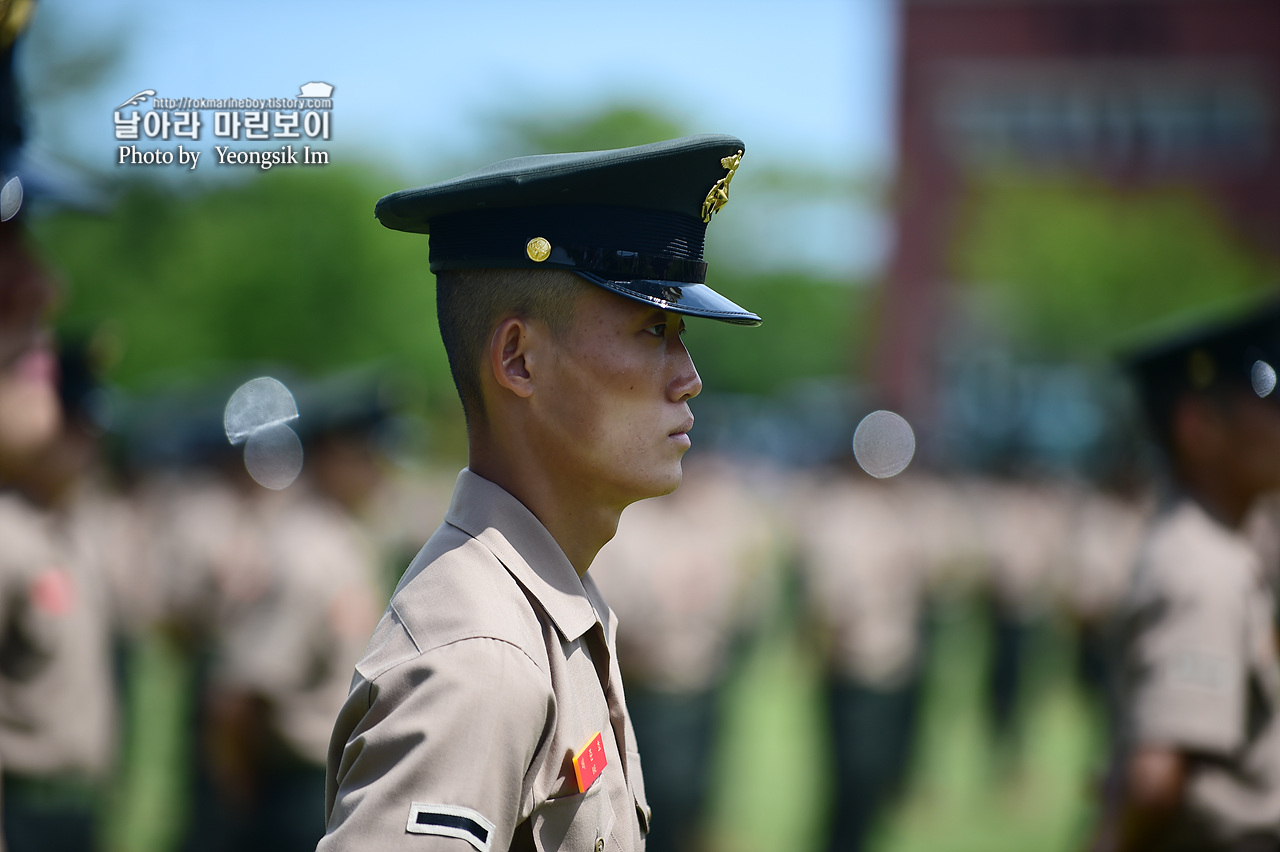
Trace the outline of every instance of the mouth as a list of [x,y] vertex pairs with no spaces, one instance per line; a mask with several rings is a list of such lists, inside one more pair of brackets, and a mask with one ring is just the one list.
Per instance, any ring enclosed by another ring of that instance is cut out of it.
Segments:
[[694,417],[689,417],[679,428],[669,433],[669,437],[681,441],[685,443],[689,443],[689,439],[687,433],[692,429],[694,422]]

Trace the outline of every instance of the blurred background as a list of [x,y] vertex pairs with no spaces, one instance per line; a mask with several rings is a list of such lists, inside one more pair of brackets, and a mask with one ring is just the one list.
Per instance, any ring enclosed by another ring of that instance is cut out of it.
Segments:
[[[627,684],[655,721],[637,725],[650,790],[668,789],[685,827],[667,848],[763,852],[836,848],[884,850],[1070,850],[1086,843],[1106,757],[1105,621],[1120,592],[1150,491],[1149,451],[1115,358],[1148,330],[1225,310],[1280,283],[1280,6],[1269,0],[869,0],[715,3],[313,2],[177,4],[148,0],[41,0],[17,53],[30,171],[49,187],[29,224],[38,251],[63,284],[56,335],[84,367],[83,420],[119,493],[174,505],[152,481],[226,453],[221,408],[239,382],[269,374],[296,391],[300,440],[312,459],[307,413],[377,446],[379,495],[352,513],[376,547],[377,611],[412,553],[436,526],[466,448],[461,415],[436,330],[426,242],[378,227],[371,210],[378,197],[520,154],[618,147],[700,132],[734,133],[747,145],[728,205],[707,233],[712,285],[765,318],[758,330],[692,322],[686,340],[704,381],[686,479],[666,521],[634,506],[593,570],[626,628],[629,600],[653,604],[634,615]],[[202,744],[193,727],[241,711],[203,707],[207,654],[192,652],[191,601],[168,590],[121,645],[122,750],[101,829],[105,849],[162,852],[187,844]],[[278,151],[282,142],[215,139],[212,108],[197,139],[118,137],[120,117],[159,109],[131,98],[288,98],[318,81],[333,86],[328,139],[302,140],[329,155],[325,165],[219,165],[215,145]],[[915,455],[899,477],[872,478],[852,458],[853,433],[866,414],[885,408],[910,423]],[[684,540],[661,559],[670,575],[629,554],[633,534],[693,516]],[[120,164],[119,147],[171,150],[201,150],[197,166]],[[124,586],[170,587],[161,568]]]

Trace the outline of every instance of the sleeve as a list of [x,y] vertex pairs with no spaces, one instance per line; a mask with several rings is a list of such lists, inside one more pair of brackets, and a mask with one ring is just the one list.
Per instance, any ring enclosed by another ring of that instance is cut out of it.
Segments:
[[1128,659],[1131,681],[1130,720],[1136,744],[1164,744],[1199,753],[1223,755],[1235,750],[1244,741],[1248,679],[1247,634],[1248,614],[1246,591],[1230,581],[1231,573],[1202,571],[1191,583],[1182,576],[1145,595],[1136,610],[1137,628]]
[[553,693],[541,670],[523,650],[503,640],[471,637],[414,656],[365,681],[358,671],[351,695],[339,716],[330,748],[327,830],[317,852],[408,849],[495,852],[509,848],[514,829],[531,811],[532,764],[554,714]]

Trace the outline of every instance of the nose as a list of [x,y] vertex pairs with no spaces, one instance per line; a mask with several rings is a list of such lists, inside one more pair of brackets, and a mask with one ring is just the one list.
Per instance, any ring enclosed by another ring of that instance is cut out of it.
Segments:
[[702,391],[702,382],[691,357],[681,338],[677,337],[675,344],[677,348],[675,355],[675,374],[668,387],[669,398],[674,402],[685,402],[697,396]]

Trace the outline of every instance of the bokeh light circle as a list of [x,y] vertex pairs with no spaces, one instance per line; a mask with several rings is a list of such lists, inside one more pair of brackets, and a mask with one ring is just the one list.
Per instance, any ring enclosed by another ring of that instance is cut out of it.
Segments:
[[303,462],[303,448],[299,437],[287,424],[277,423],[254,431],[245,441],[244,452],[244,461],[246,469],[256,482],[269,489],[282,490],[294,482],[302,470]]
[[892,477],[906,468],[914,457],[915,439],[913,431],[905,419],[892,411],[879,410],[866,415],[855,430],[852,443],[854,454],[860,466],[870,475],[877,478]]
[[231,444],[237,445],[243,442],[258,430],[297,419],[299,413],[293,395],[284,384],[273,378],[261,376],[240,386],[229,399],[224,412],[224,425],[227,437]]
[[1277,383],[1277,377],[1275,369],[1267,362],[1258,359],[1253,365],[1251,372],[1251,380],[1254,391],[1260,397],[1266,397],[1274,391]]
[[23,188],[20,179],[14,176],[0,187],[0,222],[9,220],[16,216],[21,207],[23,196]]

